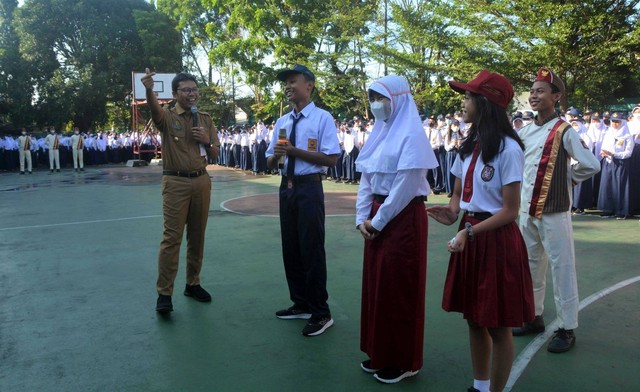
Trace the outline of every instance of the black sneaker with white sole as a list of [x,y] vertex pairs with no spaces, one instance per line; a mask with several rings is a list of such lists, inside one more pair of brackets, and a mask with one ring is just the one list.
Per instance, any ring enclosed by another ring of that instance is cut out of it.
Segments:
[[325,332],[325,330],[332,326],[334,322],[332,318],[329,316],[327,317],[323,317],[319,319],[315,320],[310,320],[307,324],[303,329],[302,334],[305,336],[317,336]]
[[311,314],[308,311],[295,306],[286,309],[280,310],[275,313],[276,317],[280,319],[305,319],[307,320],[311,318]]
[[390,384],[397,383],[405,378],[414,376],[418,374],[419,370],[413,371],[409,371],[390,369],[383,369],[376,372],[374,376],[377,380],[383,383]]
[[379,371],[379,369],[376,369],[371,366],[371,360],[366,360],[362,362],[361,362],[360,366],[362,370],[366,372],[366,373],[373,374]]

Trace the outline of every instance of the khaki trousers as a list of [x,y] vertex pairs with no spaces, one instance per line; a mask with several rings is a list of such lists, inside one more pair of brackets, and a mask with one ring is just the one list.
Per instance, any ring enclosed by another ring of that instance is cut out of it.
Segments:
[[546,288],[547,267],[550,262],[556,311],[560,322],[559,328],[572,329],[578,327],[579,298],[575,265],[575,254],[571,215],[570,211],[558,213],[544,213],[541,219],[535,218],[521,211],[519,226],[527,247],[531,274],[533,283],[535,307],[535,315],[542,315]]
[[75,148],[72,151],[74,165],[74,169],[80,168],[84,168],[83,157],[83,149],[79,149]]
[[200,285],[200,273],[203,259],[204,239],[208,217],[211,189],[211,181],[208,175],[191,178],[164,175],[162,182],[163,206],[163,236],[160,246],[158,261],[158,271],[157,288],[158,294],[167,295],[173,295],[174,280],[177,274],[179,262],[179,255],[185,224],[187,228],[187,252],[186,281],[188,285]]
[[57,149],[49,149],[48,152],[49,156],[50,170],[54,170],[54,162],[55,164],[55,169],[60,170],[60,165],[59,150]]
[[27,163],[27,170],[32,173],[32,162],[31,151],[29,150],[24,151],[26,150],[19,149],[20,171],[20,172],[24,172],[25,170],[25,159]]

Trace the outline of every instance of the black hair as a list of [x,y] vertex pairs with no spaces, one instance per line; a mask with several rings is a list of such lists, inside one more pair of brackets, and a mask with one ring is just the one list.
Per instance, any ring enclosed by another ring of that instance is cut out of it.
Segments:
[[192,75],[188,73],[185,73],[181,72],[176,75],[173,79],[171,84],[173,93],[177,92],[178,87],[180,82],[187,81],[185,80],[190,80],[197,84],[197,80],[196,80],[195,76]]
[[479,140],[482,154],[482,159],[484,163],[491,162],[496,155],[504,149],[503,138],[508,137],[514,139],[524,151],[524,145],[510,123],[505,110],[496,104],[491,102],[483,96],[475,93],[468,92],[476,108],[477,116],[473,119],[469,134],[464,140],[459,150],[460,157],[464,159],[467,155],[472,154],[474,148],[477,140]]

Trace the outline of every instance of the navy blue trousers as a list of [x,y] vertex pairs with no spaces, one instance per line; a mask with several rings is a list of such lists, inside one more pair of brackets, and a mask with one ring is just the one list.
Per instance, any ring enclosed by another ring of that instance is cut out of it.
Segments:
[[286,277],[289,289],[291,301],[298,307],[309,311],[312,315],[312,319],[318,319],[325,316],[330,316],[330,311],[327,303],[328,295],[326,288],[327,275],[326,270],[325,236],[325,211],[323,187],[321,181],[307,182],[294,185],[292,189],[288,188],[286,179],[284,176],[279,191],[280,207],[280,220],[283,258]]

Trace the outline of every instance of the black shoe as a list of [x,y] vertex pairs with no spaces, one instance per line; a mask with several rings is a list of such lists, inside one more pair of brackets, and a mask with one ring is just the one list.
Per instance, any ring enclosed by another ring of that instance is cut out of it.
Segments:
[[326,316],[321,318],[316,321],[311,319],[303,329],[301,333],[305,336],[317,336],[325,332],[325,330],[332,326],[334,322],[331,316]]
[[200,302],[211,302],[211,295],[204,289],[199,285],[186,285],[184,293],[185,296],[191,297]]
[[80,168],[80,171],[84,171],[84,168]]
[[286,309],[280,310],[275,313],[276,317],[280,319],[303,319],[307,320],[311,318],[311,313],[306,310],[301,308],[294,306]]
[[362,370],[366,372],[366,373],[373,374],[379,371],[381,369],[375,369],[371,367],[371,360],[366,360],[362,362],[361,362],[360,366]]
[[156,310],[157,312],[162,314],[166,314],[173,311],[172,300],[171,296],[170,296],[159,294],[157,301]]
[[400,381],[405,378],[413,376],[418,374],[419,370],[413,371],[408,371],[389,369],[384,369],[375,373],[374,376],[377,380],[383,383],[390,384],[396,383]]
[[27,172],[31,175],[32,173],[32,171]]
[[471,388],[468,388],[467,392],[480,392],[479,390],[473,387],[469,387]]
[[336,183],[340,183],[343,181],[340,179],[338,179],[334,182]]
[[440,193],[440,191],[438,190],[433,190],[433,192],[435,195],[439,195]]
[[57,169],[57,172],[60,172],[60,169]]
[[512,328],[512,336],[521,336],[529,334],[537,334],[545,331],[544,321],[542,316],[536,316],[532,322],[528,322],[524,323],[522,327]]
[[447,196],[449,198],[451,198],[452,197],[452,193],[448,193]]
[[566,330],[561,328],[553,332],[556,333],[555,334],[548,345],[547,348],[548,351],[554,353],[562,353],[570,350],[574,346],[575,342],[575,336],[573,330]]
[[23,171],[22,171],[18,174],[23,175],[26,173]]

